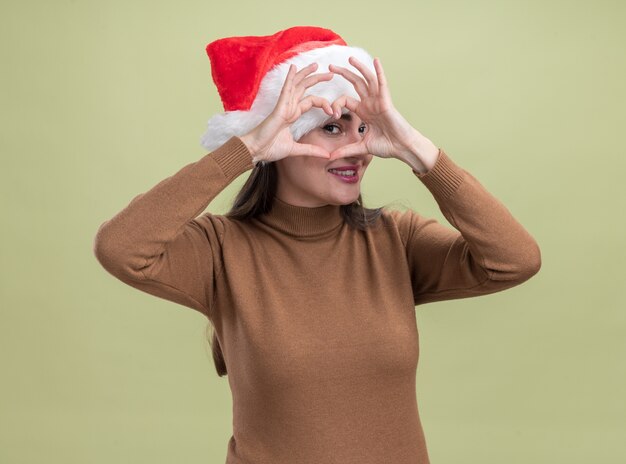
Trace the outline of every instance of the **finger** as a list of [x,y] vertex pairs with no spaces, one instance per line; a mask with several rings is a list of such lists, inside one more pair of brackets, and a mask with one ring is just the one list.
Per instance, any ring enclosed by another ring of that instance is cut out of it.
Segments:
[[284,87],[289,86],[293,87],[293,82],[297,74],[297,69],[295,65],[291,64],[288,71],[287,75],[285,79],[285,83]]
[[345,68],[331,64],[329,66],[329,70],[344,77],[346,79],[353,84],[354,88],[361,98],[363,98],[369,95],[368,88],[364,79],[358,76],[351,71]]
[[290,155],[295,156],[311,156],[329,159],[331,154],[320,146],[309,144],[303,144],[295,142],[290,152]]
[[349,110],[356,113],[360,102],[352,97],[344,95],[334,101],[331,106],[333,115],[336,119],[340,119],[342,111],[341,108],[345,107]]
[[293,85],[292,85],[296,69],[295,65],[291,64],[281,90],[277,103],[278,104],[282,102],[292,94]]
[[367,82],[370,94],[377,94],[379,88],[377,79],[375,75],[366,67],[364,63],[360,62],[356,57],[352,56],[349,59],[350,64],[352,64],[365,78]]
[[316,62],[313,62],[299,70],[294,78],[294,85],[298,85],[304,78],[313,72],[317,69],[318,65]]
[[303,95],[306,90],[307,89],[320,82],[330,80],[334,77],[334,73],[325,73],[321,74],[318,74],[305,78],[297,88],[296,95],[295,93],[294,98],[300,99]]
[[308,88],[322,81],[330,80],[334,77],[334,73],[329,72],[327,73],[316,74],[306,78],[302,81],[302,85],[304,89]]
[[349,156],[369,154],[366,145],[363,141],[361,141],[346,145],[345,145],[333,151],[330,155],[330,159],[333,160]]
[[380,60],[376,57],[374,60],[374,65],[377,75],[379,93],[386,96],[389,96],[388,86],[385,74]]
[[333,111],[329,102],[325,98],[314,95],[309,95],[300,101],[298,105],[301,114],[309,110],[313,107],[323,108],[325,112],[330,115],[333,115]]

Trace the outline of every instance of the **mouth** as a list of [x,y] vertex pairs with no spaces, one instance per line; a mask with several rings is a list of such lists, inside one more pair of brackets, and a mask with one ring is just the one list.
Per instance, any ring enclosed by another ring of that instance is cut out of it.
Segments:
[[351,184],[359,182],[358,166],[340,166],[342,167],[332,168],[328,169],[328,172],[340,181]]

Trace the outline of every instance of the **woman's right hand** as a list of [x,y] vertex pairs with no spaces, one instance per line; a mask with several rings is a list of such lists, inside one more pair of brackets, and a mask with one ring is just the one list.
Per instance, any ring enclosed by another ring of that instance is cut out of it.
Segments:
[[332,79],[335,73],[329,72],[306,77],[317,69],[317,63],[312,63],[297,72],[295,65],[291,64],[277,103],[273,111],[254,129],[240,138],[252,154],[254,164],[261,161],[268,162],[276,161],[289,156],[315,156],[325,158],[329,158],[331,154],[319,146],[299,143],[294,140],[289,127],[294,122],[305,112],[314,107],[322,108],[330,117],[334,114],[329,102],[324,98],[312,95],[302,98],[306,89],[320,82]]

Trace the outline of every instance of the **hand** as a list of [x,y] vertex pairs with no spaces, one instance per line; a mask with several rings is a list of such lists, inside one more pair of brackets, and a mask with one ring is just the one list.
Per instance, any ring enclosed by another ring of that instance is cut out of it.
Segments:
[[288,127],[304,113],[313,107],[322,108],[328,114],[332,116],[332,110],[329,102],[324,98],[312,95],[302,98],[306,89],[320,82],[332,79],[335,75],[331,72],[306,77],[317,69],[317,63],[312,63],[297,72],[295,65],[291,64],[275,108],[259,125],[241,139],[248,147],[253,156],[253,160],[255,164],[260,161],[271,162],[290,156],[313,156],[325,158],[330,158],[330,153],[318,146],[299,143],[294,140]]
[[345,107],[356,114],[361,120],[367,124],[367,130],[361,141],[341,147],[331,153],[331,159],[366,153],[385,158],[395,157],[401,159],[405,159],[409,156],[414,156],[414,148],[422,136],[402,116],[393,105],[382,65],[376,57],[374,61],[376,76],[362,63],[354,57],[350,57],[349,62],[364,75],[365,80],[346,68],[330,64],[329,70],[342,76],[352,83],[361,101],[345,95],[340,97],[331,104],[335,117],[340,116],[341,108]]

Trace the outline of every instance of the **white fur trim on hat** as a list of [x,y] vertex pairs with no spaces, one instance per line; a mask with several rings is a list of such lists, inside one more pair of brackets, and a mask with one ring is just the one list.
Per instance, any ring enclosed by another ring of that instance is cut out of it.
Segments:
[[[300,53],[273,67],[262,79],[256,98],[248,111],[243,110],[229,111],[215,115],[208,120],[207,128],[201,139],[201,144],[207,151],[212,151],[222,145],[232,137],[245,135],[262,122],[272,111],[275,107],[291,64],[295,64],[298,71],[312,62],[318,62],[318,68],[314,74],[329,72],[328,65],[333,64],[347,68],[360,76],[362,74],[347,61],[350,56],[354,56],[375,74],[372,57],[363,48],[338,45],[332,45]],[[313,94],[325,98],[330,104],[343,95],[347,95],[360,100],[352,84],[342,76],[336,75],[329,81],[319,82],[305,91],[304,96]],[[314,107],[299,117],[289,128],[296,141],[311,130],[322,125],[326,121],[331,119],[323,109]],[[344,107],[343,113],[348,112]]]

